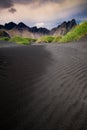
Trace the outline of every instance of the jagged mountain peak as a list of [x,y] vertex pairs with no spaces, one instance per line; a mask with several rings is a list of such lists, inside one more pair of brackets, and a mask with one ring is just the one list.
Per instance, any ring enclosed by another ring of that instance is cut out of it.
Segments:
[[54,35],[58,35],[61,36],[62,34],[62,36],[66,34],[68,32],[74,27],[77,25],[76,22],[75,18],[74,20],[73,18],[72,20],[67,22],[65,21],[56,27],[51,30],[50,33],[50,34]]
[[33,37],[37,37],[45,35],[51,35],[62,36],[66,34],[68,32],[74,27],[77,25],[76,22],[75,18],[74,20],[73,18],[72,20],[67,22],[65,21],[63,22],[59,25],[51,30],[46,29],[48,28],[42,28],[44,27],[37,28],[37,26],[32,27],[28,27],[27,25],[22,22],[21,22],[17,24],[13,22],[6,23],[5,25],[0,25],[0,29],[5,29],[10,35],[11,36],[15,36],[16,35],[20,36],[31,37],[32,36]]
[[4,25],[0,25],[0,29],[4,29]]
[[29,27],[22,22],[21,22],[16,26],[22,28],[26,28],[27,26],[27,28]]
[[8,30],[13,29],[16,25],[17,27],[17,24],[13,22],[8,22],[10,23],[6,23],[4,26],[5,29]]

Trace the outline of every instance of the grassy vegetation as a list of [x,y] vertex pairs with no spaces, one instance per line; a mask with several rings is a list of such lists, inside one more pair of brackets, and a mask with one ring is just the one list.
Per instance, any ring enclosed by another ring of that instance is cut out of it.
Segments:
[[10,38],[6,37],[0,37],[0,40],[3,41],[9,41]]
[[36,41],[36,39],[29,38],[25,38],[19,37],[15,36],[17,37],[14,37],[9,40],[10,42],[14,42],[18,44],[21,44],[28,45]]
[[39,38],[38,38],[36,42],[37,43],[49,43],[54,42],[52,41],[56,38],[52,36],[43,36]]
[[78,25],[69,32],[58,41],[60,42],[66,42],[77,41],[84,37],[85,36],[87,36],[87,21],[84,22]]
[[62,38],[62,36],[56,36],[53,41],[54,42],[59,42]]

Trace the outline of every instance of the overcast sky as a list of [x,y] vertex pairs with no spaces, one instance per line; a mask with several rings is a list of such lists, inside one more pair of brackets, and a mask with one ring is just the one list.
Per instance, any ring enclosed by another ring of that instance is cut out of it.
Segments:
[[87,0],[0,0],[0,24],[8,23],[8,22],[12,21],[16,23],[23,22],[29,26],[36,26],[40,27],[40,26],[44,27],[51,28],[58,25],[59,24],[66,20],[66,21],[70,20],[74,18],[78,21],[82,21],[87,19]]

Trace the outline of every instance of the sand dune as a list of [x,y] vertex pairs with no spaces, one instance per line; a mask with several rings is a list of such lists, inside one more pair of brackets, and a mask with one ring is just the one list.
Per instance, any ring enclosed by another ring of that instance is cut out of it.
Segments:
[[79,43],[63,44],[48,44],[27,46],[20,46],[4,48],[0,48],[0,105],[0,130],[87,130],[87,42],[80,42]]

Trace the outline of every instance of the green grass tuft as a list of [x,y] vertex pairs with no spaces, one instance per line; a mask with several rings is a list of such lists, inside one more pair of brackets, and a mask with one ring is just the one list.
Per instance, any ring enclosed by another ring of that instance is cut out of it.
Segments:
[[25,38],[19,37],[15,36],[17,37],[14,37],[9,40],[10,42],[14,42],[18,44],[21,44],[28,45],[36,41],[36,39],[29,38]]
[[63,36],[56,36],[53,41],[54,42],[59,42],[62,37]]
[[10,38],[6,37],[0,37],[0,41],[9,41]]
[[55,37],[51,36],[43,36],[39,38],[38,38],[36,42],[37,43],[41,43],[46,42],[44,43],[49,43],[53,42],[53,41]]

